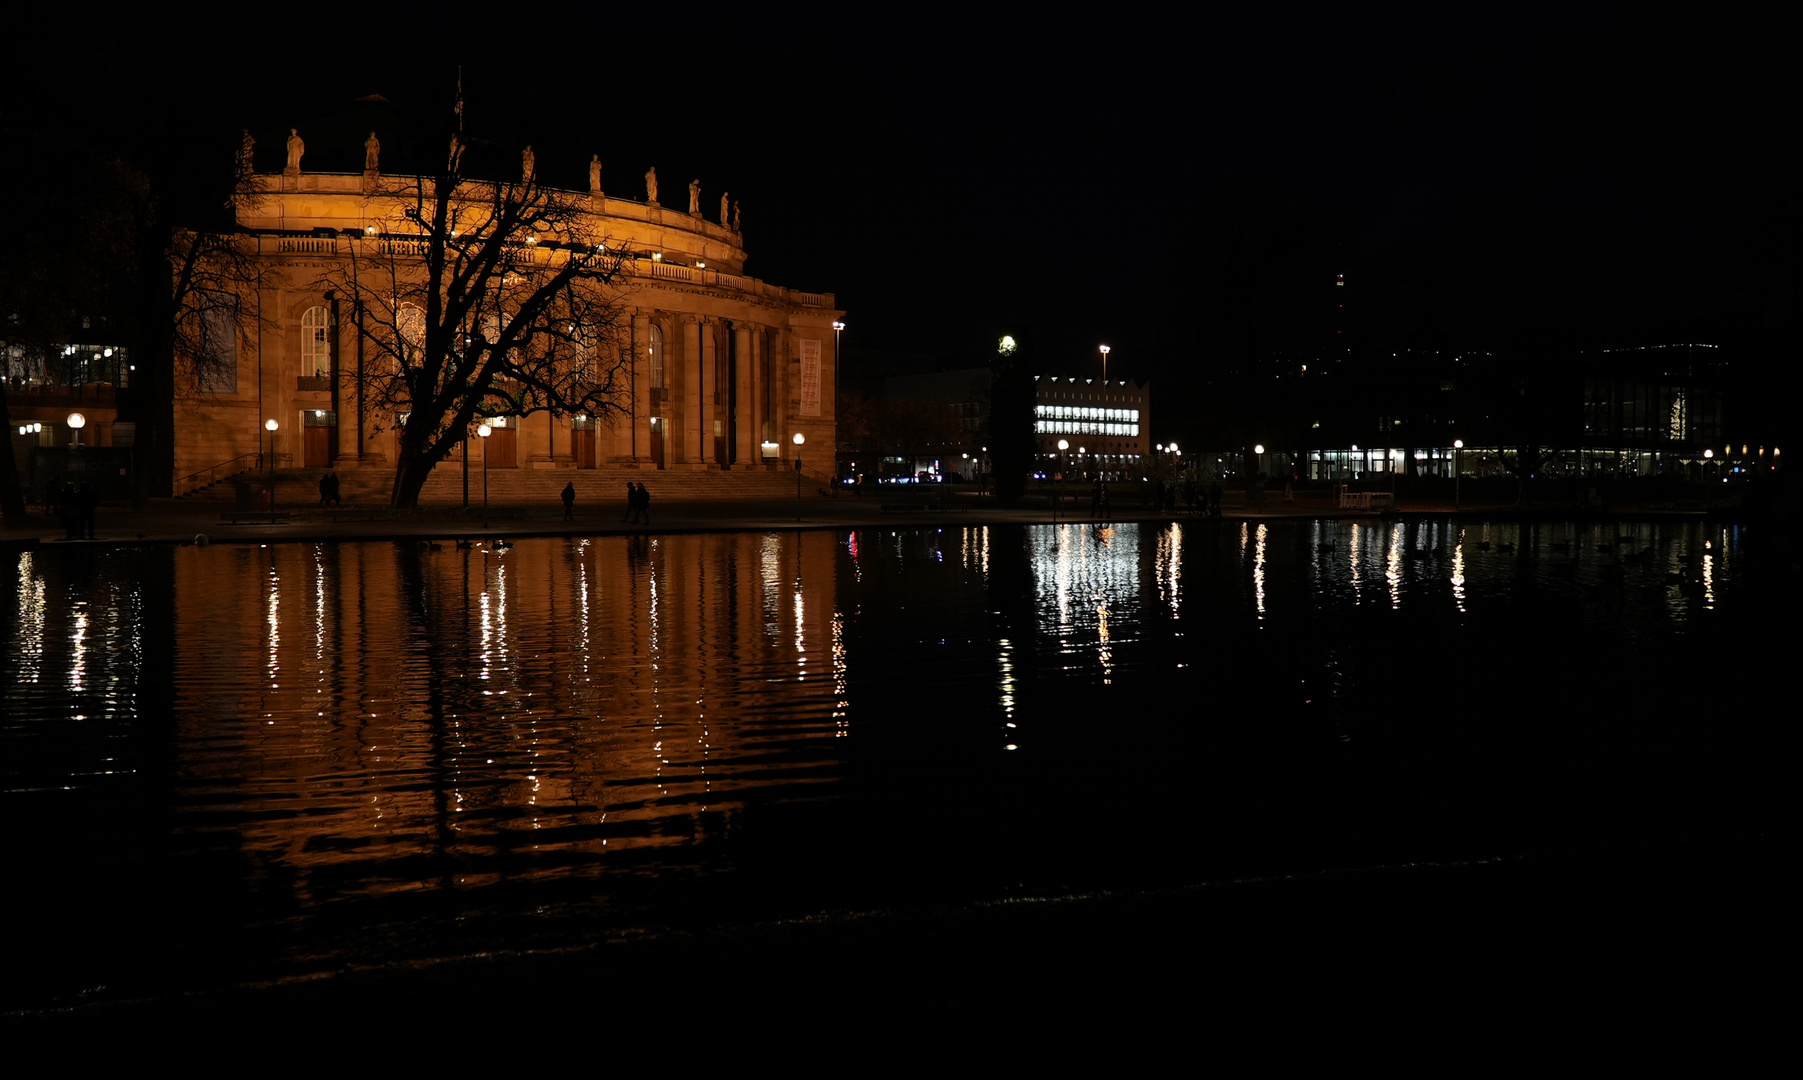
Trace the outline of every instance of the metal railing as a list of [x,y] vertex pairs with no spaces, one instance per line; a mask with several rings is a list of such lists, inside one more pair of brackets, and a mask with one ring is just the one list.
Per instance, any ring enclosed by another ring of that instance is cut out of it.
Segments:
[[277,468],[291,466],[293,454],[268,454],[257,452],[240,455],[235,458],[177,479],[175,485],[177,497],[194,492],[226,478],[255,470],[263,470],[273,463]]

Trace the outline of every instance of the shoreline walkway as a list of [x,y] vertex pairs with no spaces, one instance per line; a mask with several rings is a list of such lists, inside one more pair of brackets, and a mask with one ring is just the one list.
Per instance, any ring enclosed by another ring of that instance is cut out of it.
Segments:
[[[894,528],[1103,522],[1089,513],[1088,497],[1066,496],[1055,511],[1047,497],[1036,491],[1014,506],[1000,507],[993,497],[969,490],[913,488],[857,496],[810,493],[801,500],[760,497],[657,501],[654,493],[650,525],[627,524],[622,498],[604,502],[577,500],[573,521],[564,521],[561,504],[492,503],[489,507],[429,504],[412,511],[393,511],[382,505],[361,502],[331,509],[314,504],[278,507],[274,515],[241,512],[222,502],[158,499],[141,509],[110,502],[98,507],[93,540],[67,540],[61,519],[34,506],[22,524],[0,529],[0,548],[189,543],[204,535],[207,543],[358,541],[618,535],[882,527]],[[1227,492],[1219,519],[1131,504],[1113,506],[1109,522],[1251,522],[1311,517],[1349,519],[1372,516],[1340,511],[1331,492],[1305,489],[1290,500],[1269,493],[1256,505],[1244,491]],[[1466,505],[1456,508],[1447,500],[1401,498],[1393,514],[1398,517],[1455,515],[1474,520],[1580,518],[1593,521],[1702,518],[1704,510],[1635,505],[1582,513],[1565,503]]]
[[[354,541],[616,535],[886,527],[892,528],[1105,522],[1089,514],[1088,500],[1067,496],[1055,512],[1045,496],[1033,494],[1014,506],[1000,507],[992,497],[968,491],[946,492],[944,498],[928,500],[918,488],[899,495],[886,492],[863,497],[810,495],[801,501],[766,498],[653,501],[650,525],[627,524],[623,499],[600,505],[578,501],[573,521],[564,521],[561,505],[491,504],[485,516],[482,506],[426,505],[412,511],[393,511],[377,504],[277,507],[272,524],[222,503],[159,499],[139,510],[122,503],[100,505],[93,540],[67,541],[61,520],[34,507],[22,525],[0,530],[0,547],[190,543],[204,535],[209,543]],[[1114,506],[1109,522],[1251,522],[1312,517],[1351,519],[1371,516],[1340,511],[1328,492],[1306,491],[1289,501],[1269,495],[1255,506],[1244,492],[1228,492],[1218,519],[1136,505]],[[1399,499],[1394,515],[1400,518],[1450,515],[1476,520],[1578,518],[1600,521],[1659,518],[1699,519],[1703,510],[1624,506],[1582,513],[1565,504],[1452,505],[1449,501]]]

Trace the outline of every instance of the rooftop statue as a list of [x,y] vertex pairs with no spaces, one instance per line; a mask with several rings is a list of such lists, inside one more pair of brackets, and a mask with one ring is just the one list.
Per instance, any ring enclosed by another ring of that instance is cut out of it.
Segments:
[[720,213],[719,222],[724,227],[729,224],[729,193],[723,192],[720,202]]
[[299,173],[301,166],[301,162],[305,149],[304,141],[298,135],[297,129],[291,127],[289,136],[286,141],[287,161],[286,168],[288,172]]
[[532,148],[529,144],[522,152],[522,183],[530,183],[533,179],[535,167],[535,156]]
[[241,176],[248,176],[253,172],[255,139],[247,129],[241,129],[241,143],[238,154],[238,169]]
[[658,187],[655,167],[653,166],[646,172],[645,177],[648,203],[656,205],[658,201],[657,197]]
[[380,143],[375,132],[371,131],[364,143],[365,155],[365,172],[374,173],[378,171],[378,163],[380,148]]
[[690,197],[689,213],[693,216],[701,217],[700,200],[701,185],[698,179],[693,179],[689,185]]
[[592,193],[598,194],[601,190],[601,179],[602,165],[597,154],[592,157],[589,166],[589,186]]

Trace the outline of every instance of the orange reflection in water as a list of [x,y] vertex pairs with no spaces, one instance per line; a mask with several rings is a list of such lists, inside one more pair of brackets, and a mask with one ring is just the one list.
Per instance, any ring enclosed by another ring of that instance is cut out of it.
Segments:
[[174,555],[177,596],[207,596],[207,603],[182,603],[177,638],[179,753],[195,830],[231,830],[262,865],[285,865],[331,890],[347,893],[441,886],[397,868],[422,856],[453,858],[456,885],[572,873],[622,848],[688,843],[730,828],[733,816],[758,798],[807,798],[805,788],[836,778],[838,762],[819,746],[850,724],[843,689],[847,663],[836,622],[835,542],[828,534],[519,541],[511,550],[364,544],[185,549]]

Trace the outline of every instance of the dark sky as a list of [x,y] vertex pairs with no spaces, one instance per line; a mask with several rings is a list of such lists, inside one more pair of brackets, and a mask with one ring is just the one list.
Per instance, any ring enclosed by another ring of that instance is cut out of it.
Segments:
[[[1269,6],[1252,15],[1172,15],[1124,5],[1053,19],[1041,8],[788,9],[764,23],[683,6],[507,5],[458,27],[347,11],[247,10],[187,27],[46,28],[44,47],[6,70],[8,113],[88,132],[140,155],[152,147],[230,159],[232,131],[249,125],[273,154],[286,124],[300,126],[316,168],[356,168],[361,148],[349,102],[372,93],[427,119],[449,104],[461,63],[470,129],[504,147],[531,142],[553,181],[581,187],[589,154],[602,154],[609,192],[642,199],[642,172],[655,164],[667,191],[699,176],[710,216],[723,185],[743,202],[750,273],[782,285],[835,292],[847,314],[846,347],[983,356],[1001,326],[1026,327],[1044,368],[1073,370],[1109,341],[1111,373],[1177,379],[1234,347],[1246,303],[1309,321],[1313,283],[1346,272],[1368,332],[1457,345],[1495,341],[1645,342],[1701,336],[1787,346],[1797,298],[1796,89],[1780,26],[1695,5],[1446,5],[1370,12],[1369,5]],[[9,137],[13,161],[34,161],[31,147]]]

